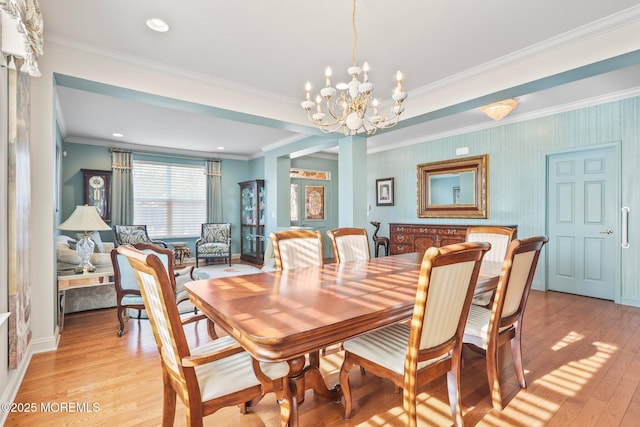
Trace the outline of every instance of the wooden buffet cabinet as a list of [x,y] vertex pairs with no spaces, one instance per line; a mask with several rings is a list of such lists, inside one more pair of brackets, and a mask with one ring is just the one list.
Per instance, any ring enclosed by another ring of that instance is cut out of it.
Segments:
[[[464,242],[466,238],[466,230],[471,225],[463,224],[421,224],[389,223],[390,239],[390,255],[417,252],[424,252],[430,247],[439,247],[451,244],[460,243]],[[518,226],[510,225],[508,227],[516,228]]]

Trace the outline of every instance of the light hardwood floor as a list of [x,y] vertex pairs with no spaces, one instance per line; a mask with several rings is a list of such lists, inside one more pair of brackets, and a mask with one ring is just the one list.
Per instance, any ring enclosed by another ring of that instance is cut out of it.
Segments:
[[[638,426],[640,421],[640,309],[600,300],[557,293],[532,291],[525,318],[524,359],[528,388],[522,391],[517,385],[507,346],[501,354],[501,381],[506,408],[500,413],[491,409],[483,359],[471,351],[466,351],[462,379],[462,400],[465,425],[474,426]],[[130,320],[123,338],[116,337],[117,323],[114,309],[68,315],[58,350],[33,357],[16,399],[18,403],[35,403],[38,409],[36,413],[11,413],[5,426],[88,426],[105,425],[128,426],[157,426],[161,424],[162,393],[159,359],[151,330],[146,320]],[[355,369],[351,376],[354,392],[354,411],[350,422],[342,419],[342,403],[326,401],[309,390],[301,407],[301,425],[306,426],[402,426],[402,394],[394,394],[392,385],[369,374],[363,376]],[[272,396],[268,395],[246,415],[240,415],[238,408],[226,408],[204,419],[207,426],[277,426],[278,408]],[[419,398],[419,425],[452,425],[443,378],[423,388]],[[336,349],[320,361],[328,384],[337,383],[342,356]],[[50,404],[54,410],[69,402],[99,406],[95,412],[43,412],[40,406]],[[205,324],[187,326],[188,337],[194,344],[207,339]],[[179,402],[175,426],[184,425],[184,408]]]

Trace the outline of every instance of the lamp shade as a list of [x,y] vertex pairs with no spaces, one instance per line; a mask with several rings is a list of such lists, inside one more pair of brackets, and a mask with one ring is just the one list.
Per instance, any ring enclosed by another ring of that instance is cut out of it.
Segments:
[[111,230],[111,227],[103,221],[99,215],[97,210],[94,206],[84,205],[78,205],[66,221],[59,225],[57,229],[71,231],[81,231],[85,232],[92,231],[104,231]]

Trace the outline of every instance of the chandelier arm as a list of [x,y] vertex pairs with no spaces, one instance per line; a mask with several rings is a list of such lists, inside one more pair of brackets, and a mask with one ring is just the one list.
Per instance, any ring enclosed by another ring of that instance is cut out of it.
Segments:
[[[341,98],[341,97],[335,100],[333,106],[328,98],[326,101],[326,106],[329,113],[335,120],[340,122],[344,121],[345,118],[346,120],[347,113],[347,109],[343,109],[336,106]],[[337,108],[343,112],[340,114],[336,114],[335,112],[335,108]]]
[[[343,124],[337,119],[334,122],[328,123],[314,119],[310,109],[309,111],[308,109],[307,114],[308,118],[312,123],[320,128],[324,131],[324,128],[329,128],[335,126],[338,128]],[[336,130],[331,131],[332,132]]]
[[384,118],[378,123],[374,125],[376,128],[381,129],[386,129],[394,127],[399,121],[399,114],[395,114]]
[[[372,135],[375,133],[377,129],[375,125],[370,121],[368,117],[363,121],[363,125],[362,126],[365,131],[368,135]],[[367,125],[368,122],[371,126],[370,129]]]
[[398,113],[394,111],[395,106],[396,107],[400,107],[401,109],[401,104],[394,104],[394,106],[390,109],[389,113],[383,116],[381,116],[383,120],[380,120],[380,123],[384,123],[388,122],[392,120],[396,120],[396,123],[399,119],[399,117],[402,111]]

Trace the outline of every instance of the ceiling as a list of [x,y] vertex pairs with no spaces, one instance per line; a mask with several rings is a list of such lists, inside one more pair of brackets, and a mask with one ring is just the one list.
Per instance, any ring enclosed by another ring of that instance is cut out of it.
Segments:
[[[297,0],[249,1],[192,0],[186,4],[165,0],[59,0],[39,2],[44,18],[45,60],[48,45],[76,50],[165,72],[239,95],[198,104],[182,99],[160,99],[155,95],[126,96],[104,84],[86,85],[71,76],[59,76],[57,89],[58,117],[64,141],[170,152],[185,152],[245,159],[260,156],[264,150],[321,133],[309,125],[299,104],[303,99],[306,80],[317,86],[323,83],[324,69],[331,65],[335,82],[347,77],[346,69],[351,63],[353,36],[350,0],[301,1]],[[596,48],[581,53],[583,63],[570,63],[568,55],[552,60],[553,54],[584,45],[619,28],[632,28],[640,22],[640,3],[636,0],[588,1],[580,0],[517,2],[508,0],[478,1],[359,0],[357,60],[369,62],[378,98],[390,97],[397,68],[405,74],[404,87],[409,94],[399,126],[366,139],[369,153],[497,125],[478,110],[480,105],[514,96],[520,104],[501,124],[640,94],[640,36],[630,46],[609,45],[610,57],[590,55]],[[151,32],[144,23],[150,17],[164,18],[172,29],[166,33]],[[239,102],[249,95],[261,102]]]

